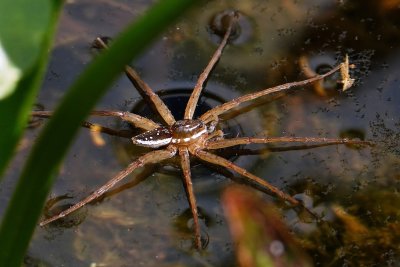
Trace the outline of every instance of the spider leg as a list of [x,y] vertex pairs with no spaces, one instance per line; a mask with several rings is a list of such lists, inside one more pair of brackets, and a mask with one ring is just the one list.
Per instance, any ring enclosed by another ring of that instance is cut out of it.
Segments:
[[195,246],[198,250],[202,247],[201,240],[201,235],[198,214],[197,206],[192,184],[190,166],[189,153],[187,148],[179,148],[179,152],[181,159],[181,164],[184,177],[184,185],[187,196],[193,217],[195,236]]
[[[282,152],[290,151],[305,150],[334,145],[336,145],[334,143],[330,143],[326,144],[322,143],[318,143],[316,144],[311,144],[313,145],[307,144],[301,145],[281,146],[267,147],[259,149],[234,148],[228,147],[218,153],[221,156],[225,158],[230,158],[228,157],[247,155],[247,156],[254,155],[262,155],[267,153]],[[371,143],[367,145],[373,145],[375,144]]]
[[113,136],[128,138],[130,138],[132,137],[132,133],[130,131],[126,130],[117,130],[103,126],[99,124],[92,123],[90,122],[84,121],[81,125],[81,126],[89,129],[90,131],[95,132],[99,132],[107,134]]
[[246,113],[260,106],[264,106],[265,105],[281,98],[285,96],[284,92],[280,93],[277,93],[268,97],[263,98],[265,99],[261,99],[258,101],[254,101],[254,102],[236,109],[230,110],[222,114],[220,117],[223,121],[226,121],[234,118],[238,116]]
[[124,191],[135,187],[153,174],[157,172],[159,168],[158,164],[146,164],[141,171],[142,172],[135,173],[134,177],[133,179],[111,189],[91,203],[101,202],[106,198],[112,197],[110,196],[116,195]]
[[221,166],[234,171],[245,177],[250,181],[263,187],[268,189],[279,197],[287,201],[296,206],[301,205],[300,202],[264,180],[257,176],[250,173],[246,170],[236,165],[230,161],[226,159],[211,153],[205,151],[200,149],[198,149],[191,152],[196,156],[202,160],[214,164]]
[[[151,88],[147,83],[143,81],[135,70],[126,64],[125,68],[125,72],[127,76],[132,83],[141,95],[150,105],[164,120],[169,126],[175,123],[175,120],[171,112],[165,104],[161,99]],[[96,38],[95,43],[104,49],[108,48],[107,44],[100,38]]]
[[197,82],[190,97],[187,105],[185,110],[184,119],[192,119],[195,109],[197,105],[200,94],[203,88],[203,86],[209,75],[211,71],[221,56],[224,49],[227,43],[232,30],[233,25],[236,21],[237,14],[233,13],[230,17],[229,25],[222,40],[217,49],[214,53],[210,61],[202,73],[201,73]]
[[238,138],[226,139],[216,140],[214,139],[206,141],[205,146],[208,149],[217,149],[235,146],[239,145],[252,144],[276,143],[280,142],[291,143],[322,143],[325,145],[348,144],[367,145],[371,145],[371,142],[367,141],[357,140],[353,140],[346,138],[331,138],[309,137],[267,137],[263,138],[253,137],[240,137]]
[[106,117],[108,116],[117,117],[132,124],[135,127],[143,129],[147,131],[152,130],[161,126],[150,119],[149,119],[136,114],[124,111],[101,110],[100,110],[98,111],[93,111],[89,114],[92,116],[97,116]]
[[169,126],[175,123],[175,119],[169,109],[157,94],[149,87],[147,83],[144,82],[133,68],[129,66],[125,66],[125,73],[129,79],[138,90],[139,92],[145,100],[148,99],[147,102],[151,103],[150,106],[152,106]]
[[[117,117],[132,124],[134,126],[146,130],[151,130],[156,128],[160,126],[160,125],[147,118],[128,112],[119,111],[105,110],[98,111],[92,111],[89,115],[96,116],[100,116],[104,117],[108,116],[113,117]],[[39,117],[44,118],[48,118],[52,116],[54,112],[52,111],[32,111],[31,116]],[[83,126],[88,128],[92,128],[91,125],[97,125],[89,122],[83,122]],[[100,126],[100,128],[106,129],[106,127]],[[109,130],[106,130],[103,132],[108,133]],[[99,130],[102,132],[104,131]]]
[[[92,131],[96,132],[100,132],[108,134],[114,136],[129,138],[133,135],[129,132],[122,130],[117,130],[106,127],[99,124],[93,123],[87,121],[83,121],[85,122],[82,122],[81,126],[89,129]],[[51,117],[53,112],[51,111],[34,111],[31,115],[35,117],[43,118],[47,118]],[[35,124],[37,123],[39,122],[35,122]],[[31,126],[30,124],[29,127]]]
[[123,179],[132,172],[136,169],[145,165],[149,163],[156,163],[169,158],[173,157],[176,153],[176,148],[171,146],[163,150],[159,150],[150,152],[138,158],[134,161],[112,178],[105,184],[96,190],[91,194],[84,199],[67,209],[57,215],[54,216],[40,222],[40,226],[43,226],[49,223],[64,217],[74,211],[78,209],[97,198],[101,196],[114,186],[117,183]]
[[342,63],[335,67],[331,70],[324,74],[313,77],[305,80],[293,82],[288,83],[269,88],[253,93],[247,94],[215,107],[200,116],[200,119],[205,123],[207,123],[219,116],[221,114],[236,107],[245,102],[256,99],[263,96],[273,93],[282,91],[294,88],[294,87],[303,86],[316,81],[323,79],[328,76],[334,73],[340,69],[346,68],[346,64]]

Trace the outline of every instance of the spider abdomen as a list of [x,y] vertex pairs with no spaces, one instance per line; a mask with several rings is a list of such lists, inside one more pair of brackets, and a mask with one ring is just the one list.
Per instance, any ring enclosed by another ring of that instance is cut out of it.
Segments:
[[184,119],[186,120],[181,120],[174,123],[171,127],[172,138],[171,143],[176,144],[187,144],[192,142],[207,134],[207,128],[205,124],[200,120],[194,120]]
[[162,146],[170,144],[172,139],[172,134],[169,127],[162,126],[155,129],[147,131],[141,134],[135,136],[131,139],[133,143],[140,146],[154,148],[158,148]]

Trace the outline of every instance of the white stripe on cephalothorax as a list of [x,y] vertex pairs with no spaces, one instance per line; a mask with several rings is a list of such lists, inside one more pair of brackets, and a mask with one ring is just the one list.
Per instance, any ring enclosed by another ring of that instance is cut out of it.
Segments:
[[207,129],[205,128],[203,129],[197,133],[196,133],[193,135],[189,137],[183,138],[172,138],[171,143],[184,143],[192,141],[190,140],[194,140],[196,139],[202,135],[206,133],[207,133]]

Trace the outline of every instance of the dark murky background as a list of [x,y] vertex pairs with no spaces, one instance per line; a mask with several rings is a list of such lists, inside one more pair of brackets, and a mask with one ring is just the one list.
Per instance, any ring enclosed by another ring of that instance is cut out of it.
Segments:
[[[344,94],[328,83],[314,89],[310,87],[280,98],[272,103],[263,100],[223,125],[229,136],[282,135],[336,137],[352,136],[376,142],[376,147],[359,149],[345,146],[267,153],[260,155],[233,157],[234,161],[292,195],[302,199],[314,210],[326,214],[325,218],[331,223],[329,227],[303,221],[293,210],[284,206],[281,210],[287,221],[317,265],[347,266],[378,265],[396,266],[399,261],[400,228],[398,203],[400,150],[398,138],[400,134],[400,82],[396,76],[400,69],[399,0],[374,1],[311,1],[211,1],[184,17],[166,32],[133,64],[149,84],[177,106],[185,107],[184,100],[216,47],[217,37],[210,32],[209,23],[214,16],[227,9],[236,9],[242,13],[240,36],[227,49],[208,83],[202,102],[204,108],[262,88],[305,78],[304,72],[323,71],[335,64],[347,53],[357,68],[352,71],[357,84]],[[210,240],[203,254],[191,250],[190,212],[179,174],[176,170],[153,166],[138,171],[125,180],[128,184],[63,221],[46,228],[37,228],[26,259],[26,266],[109,266],[236,266],[234,249],[220,202],[221,190],[231,182],[215,170],[195,165],[194,172],[195,192],[202,215],[202,232]],[[95,55],[89,46],[96,36],[114,36],[129,22],[146,10],[152,1],[80,1],[67,1],[61,21],[45,83],[37,101],[49,110],[54,108],[72,82]],[[105,182],[143,150],[131,146],[128,141],[104,135],[105,146],[96,146],[87,129],[82,129],[65,161],[53,190],[52,197],[67,196],[59,205],[67,205],[77,201]],[[97,109],[140,110],[140,96],[123,76],[98,104]],[[0,189],[0,203],[7,202],[26,155],[41,127],[28,130],[17,155]],[[112,127],[127,127],[115,119],[96,121]],[[265,199],[276,201],[273,197],[264,195]],[[255,150],[266,146],[249,146]],[[300,67],[309,62],[309,68]],[[0,206],[1,213],[6,207]]]

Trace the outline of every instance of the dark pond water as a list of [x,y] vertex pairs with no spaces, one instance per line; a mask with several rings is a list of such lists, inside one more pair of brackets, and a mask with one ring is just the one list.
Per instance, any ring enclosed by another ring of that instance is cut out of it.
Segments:
[[[199,74],[214,51],[218,37],[212,34],[209,23],[225,10],[237,9],[241,14],[239,37],[228,47],[208,83],[201,103],[203,110],[241,95],[271,86],[304,78],[305,74],[322,71],[335,64],[347,54],[356,68],[351,71],[357,83],[348,92],[341,92],[330,82],[289,94],[273,101],[263,100],[226,118],[222,125],[228,137],[273,135],[285,136],[355,137],[375,141],[376,147],[360,149],[348,146],[334,146],[322,148],[275,152],[264,151],[263,155],[231,156],[231,160],[294,196],[303,199],[314,212],[324,214],[329,226],[302,220],[293,209],[279,205],[284,218],[317,266],[396,266],[399,261],[400,227],[399,220],[400,136],[400,83],[397,77],[400,68],[399,1],[310,1],[210,1],[184,17],[168,30],[133,64],[146,82],[174,107],[175,114],[179,114]],[[226,172],[194,163],[193,171],[195,191],[202,218],[202,230],[209,243],[202,253],[191,250],[190,212],[178,169],[155,166],[138,170],[126,180],[126,184],[96,203],[89,205],[67,219],[45,228],[37,228],[27,255],[26,266],[236,266],[234,247],[221,204],[221,191],[232,182],[223,176]],[[80,1],[66,2],[45,82],[37,101],[49,111],[54,108],[72,82],[94,56],[90,46],[96,36],[114,36],[129,22],[144,12],[152,1]],[[73,203],[92,192],[144,151],[119,138],[103,136],[104,146],[97,146],[86,129],[82,129],[64,162],[51,196],[64,199],[56,204],[61,206]],[[121,77],[98,105],[96,109],[133,110],[150,116],[140,97],[126,78]],[[28,130],[17,157],[10,168],[0,190],[0,203],[6,203],[23,162],[39,131],[40,127]],[[94,120],[114,128],[127,127],[116,120]],[[274,197],[262,195],[267,201],[277,201]],[[253,149],[261,149],[266,146],[248,146]]]

